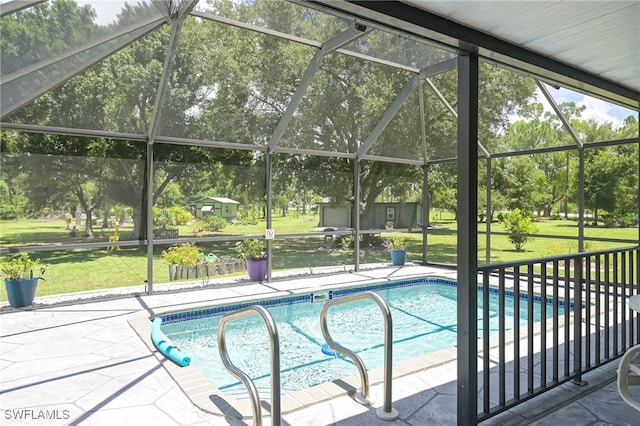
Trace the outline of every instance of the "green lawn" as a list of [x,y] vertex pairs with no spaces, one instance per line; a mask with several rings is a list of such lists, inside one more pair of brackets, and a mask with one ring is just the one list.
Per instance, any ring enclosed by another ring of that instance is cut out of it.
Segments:
[[[68,251],[38,252],[33,255],[47,265],[46,280],[38,288],[38,296],[144,284],[147,270],[146,247],[123,247],[119,250],[91,249]],[[295,216],[273,218],[273,226],[276,232],[273,249],[273,260],[274,270],[300,268],[312,270],[321,266],[350,265],[354,263],[353,249],[343,250],[338,247],[325,247],[325,238],[321,235],[311,235],[302,238],[278,239],[278,235],[296,233],[312,233],[317,227],[317,216]],[[21,220],[16,221],[0,221],[0,241],[3,246],[48,245],[101,241],[107,241],[113,230],[96,228],[98,235],[92,239],[70,235],[63,220]],[[577,252],[577,242],[563,239],[539,238],[525,245],[523,252],[517,252],[506,236],[493,235],[491,242],[492,263]],[[456,260],[456,224],[452,217],[447,215],[438,215],[435,223],[439,227],[428,232],[428,259],[433,262],[454,264]],[[196,232],[194,225],[179,226],[180,237],[256,235],[263,235],[266,228],[265,220],[256,225],[229,225],[220,232]],[[540,234],[564,236],[577,236],[578,230],[576,221],[554,220],[542,220],[535,223]],[[638,228],[612,229],[601,227],[589,227],[584,230],[587,237],[602,237],[638,240]],[[379,244],[379,240],[371,246],[362,246],[361,263],[390,262],[389,256]],[[160,256],[166,246],[156,246],[154,260],[154,282],[159,283],[168,281],[168,263]],[[237,257],[232,243],[196,243],[204,252],[224,256]],[[407,233],[408,243],[407,261],[421,260],[421,232]],[[594,242],[587,245],[590,250],[628,246],[635,243],[612,243]],[[480,265],[485,263],[485,235],[478,235],[478,257]],[[127,240],[132,230],[131,226],[124,226],[120,228],[121,241]],[[504,228],[498,224],[492,224],[492,231],[503,232]],[[0,300],[6,300],[5,288],[0,286]],[[479,224],[479,230],[485,230],[485,224]]]

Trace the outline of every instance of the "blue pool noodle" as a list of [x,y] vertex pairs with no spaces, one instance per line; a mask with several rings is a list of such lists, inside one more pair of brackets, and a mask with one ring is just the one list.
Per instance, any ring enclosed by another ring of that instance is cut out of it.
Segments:
[[151,337],[152,341],[158,350],[168,358],[181,366],[188,366],[191,360],[190,357],[184,354],[175,346],[170,343],[167,338],[161,330],[162,318],[157,317],[152,321]]

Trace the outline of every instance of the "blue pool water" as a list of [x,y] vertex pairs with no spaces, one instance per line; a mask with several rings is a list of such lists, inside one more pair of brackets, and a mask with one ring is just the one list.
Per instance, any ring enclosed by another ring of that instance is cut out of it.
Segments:
[[[390,306],[393,322],[393,361],[397,362],[456,345],[456,287],[454,281],[439,279],[421,279],[415,284],[402,281],[398,287],[387,283],[374,289]],[[289,298],[286,304],[255,302],[266,306],[276,321],[280,339],[282,394],[287,393],[357,373],[355,365],[346,358],[326,355],[322,350],[324,342],[320,328],[320,314],[324,303],[289,303],[318,298],[317,294]],[[198,313],[183,313],[165,317],[162,330],[183,352],[191,356],[192,363],[200,369],[225,393],[238,396],[246,396],[246,392],[240,382],[227,372],[220,360],[217,344],[217,326],[223,310],[236,310],[237,306]],[[335,306],[329,310],[328,324],[332,337],[344,346],[356,351],[363,360],[368,370],[381,367],[383,362],[384,322],[380,308],[371,299]],[[231,360],[253,378],[262,396],[269,397],[269,340],[265,324],[259,316],[253,315],[229,322],[226,327],[226,341]],[[492,293],[490,303],[490,333],[498,330],[498,296]],[[513,325],[513,297],[507,297],[506,315],[506,326],[509,330]],[[526,303],[520,303],[520,323],[525,325],[528,315]],[[325,292],[321,296],[340,297],[355,291],[348,290]],[[482,330],[482,297],[478,292],[478,328]],[[536,322],[540,320],[540,302],[534,303],[534,318]],[[552,306],[547,306],[547,315],[552,317]]]

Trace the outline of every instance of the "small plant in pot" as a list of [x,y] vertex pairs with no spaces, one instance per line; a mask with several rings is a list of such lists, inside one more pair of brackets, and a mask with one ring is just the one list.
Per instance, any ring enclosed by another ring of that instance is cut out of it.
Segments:
[[198,278],[207,277],[215,274],[215,268],[218,257],[210,253],[206,255],[197,247],[195,243],[182,243],[170,247],[166,250],[162,251],[161,255],[169,264],[169,281],[191,278]]
[[169,264],[184,265],[196,265],[201,255],[200,249],[193,243],[182,243],[168,248],[167,250],[163,250],[161,255]]
[[[45,280],[42,277],[45,271],[45,267],[39,264],[38,259],[33,259],[26,253],[20,253],[16,256],[10,257],[3,257],[0,260],[0,271],[5,277],[5,285],[10,306],[16,308],[28,306],[32,305],[39,280]],[[34,271],[39,274],[34,276]]]
[[267,271],[267,263],[266,240],[260,239],[248,239],[239,241],[235,245],[235,249],[242,259],[246,260],[247,270],[252,281],[262,281],[265,279]]
[[392,265],[396,266],[400,266],[404,265],[406,256],[406,237],[397,233],[395,233],[388,237],[383,244],[383,247],[390,253],[392,261]]

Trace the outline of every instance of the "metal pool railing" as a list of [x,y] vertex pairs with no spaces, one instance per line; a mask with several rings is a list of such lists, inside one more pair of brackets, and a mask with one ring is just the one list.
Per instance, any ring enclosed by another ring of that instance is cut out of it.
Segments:
[[256,387],[253,381],[248,375],[233,364],[230,359],[228,354],[225,336],[225,327],[227,323],[233,320],[255,314],[260,315],[264,321],[268,329],[270,340],[271,374],[271,404],[272,426],[281,426],[281,395],[280,362],[279,336],[275,322],[267,309],[259,305],[254,305],[227,314],[222,317],[219,322],[217,335],[220,355],[225,368],[235,377],[242,382],[248,391],[253,413],[253,424],[256,426],[262,426],[261,409],[259,395]]
[[360,357],[353,351],[339,344],[332,338],[328,329],[327,319],[329,309],[334,306],[368,298],[377,303],[383,314],[385,326],[384,357],[384,363],[383,367],[384,373],[384,405],[376,410],[376,414],[381,420],[391,421],[397,419],[399,415],[398,411],[392,407],[392,364],[393,330],[392,318],[389,306],[382,297],[373,292],[364,292],[359,294],[333,299],[325,302],[321,314],[320,323],[323,336],[331,349],[340,353],[352,360],[357,367],[361,378],[362,397],[356,397],[357,401],[365,405],[369,405],[369,386],[368,373],[364,364]]
[[[622,356],[625,351],[640,341],[640,316],[628,306],[627,298],[639,292],[640,248],[634,247],[544,258],[525,261],[486,265],[478,268],[481,279],[483,322],[481,338],[478,342],[478,407],[477,420],[482,421],[566,382],[583,384],[582,375]],[[489,294],[498,292],[498,333],[489,334]],[[508,307],[506,303],[507,294],[513,296],[513,327],[508,329],[506,319]],[[522,326],[518,320],[526,305],[526,320]],[[536,309],[540,315],[540,321],[536,322],[534,316]]]

